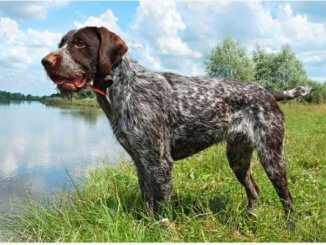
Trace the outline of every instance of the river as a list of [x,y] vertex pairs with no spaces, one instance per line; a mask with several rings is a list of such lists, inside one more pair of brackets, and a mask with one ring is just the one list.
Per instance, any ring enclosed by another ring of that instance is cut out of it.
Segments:
[[16,209],[27,197],[41,195],[48,196],[62,188],[71,188],[71,176],[74,178],[83,177],[88,170],[93,169],[102,164],[114,165],[121,160],[126,160],[130,159],[116,140],[111,130],[108,120],[100,109],[84,108],[63,108],[46,106],[38,102],[14,102],[8,103],[0,102],[0,213],[6,213]]

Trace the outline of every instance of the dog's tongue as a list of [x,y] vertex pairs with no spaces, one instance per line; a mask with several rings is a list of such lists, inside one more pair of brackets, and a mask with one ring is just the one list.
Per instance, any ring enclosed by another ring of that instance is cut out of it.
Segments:
[[86,83],[86,79],[85,79],[82,77],[78,77],[73,80],[74,85],[78,88],[82,88]]
[[86,79],[85,79],[81,76],[77,76],[79,77],[76,77],[72,79],[60,79],[55,81],[56,84],[60,86],[60,85],[64,85],[64,84],[68,86],[72,86],[72,85],[78,88],[82,88],[86,83]]

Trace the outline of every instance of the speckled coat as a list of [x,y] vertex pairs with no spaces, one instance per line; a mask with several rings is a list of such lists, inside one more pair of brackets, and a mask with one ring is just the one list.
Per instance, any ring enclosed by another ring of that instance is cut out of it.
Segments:
[[[250,163],[252,152],[256,149],[266,172],[281,199],[286,211],[293,211],[293,201],[287,186],[286,172],[284,164],[283,154],[284,120],[283,115],[273,95],[265,90],[257,84],[223,78],[209,77],[190,77],[182,76],[171,73],[158,73],[152,72],[140,65],[128,55],[125,55],[120,64],[112,70],[113,85],[108,88],[107,96],[97,95],[97,100],[106,114],[110,122],[117,139],[130,155],[136,164],[140,185],[144,199],[152,210],[157,210],[158,202],[169,200],[172,186],[171,179],[171,172],[174,160],[182,159],[192,155],[216,143],[227,140],[227,155],[230,165],[240,182],[246,189],[250,209],[255,206],[259,191],[250,171]],[[304,88],[300,87],[300,93],[296,90],[279,94],[279,99],[291,99],[280,95],[296,97],[304,93]]]
[[[161,73],[153,72],[140,65],[127,54],[128,47],[119,36],[103,27],[87,27],[77,30],[72,30],[63,37],[59,45],[59,50],[52,52],[43,58],[42,62],[49,76],[64,93],[76,92],[93,82],[93,87],[107,95],[97,94],[97,100],[107,116],[117,139],[134,160],[143,197],[150,210],[157,211],[160,202],[170,200],[172,186],[171,173],[174,161],[188,157],[216,143],[227,141],[227,157],[231,167],[240,182],[246,189],[250,209],[255,206],[258,199],[259,189],[254,180],[250,170],[250,163],[253,150],[256,149],[261,162],[269,178],[273,184],[281,200],[286,212],[294,212],[294,204],[288,188],[283,152],[284,124],[283,114],[276,101],[291,99],[309,93],[309,88],[299,87],[288,91],[271,94],[255,83],[215,77],[190,77],[169,73]],[[108,89],[105,80],[109,80],[111,85]]]

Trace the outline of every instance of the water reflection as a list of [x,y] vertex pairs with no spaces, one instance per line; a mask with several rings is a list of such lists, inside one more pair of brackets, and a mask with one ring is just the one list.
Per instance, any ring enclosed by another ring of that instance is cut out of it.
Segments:
[[52,191],[63,186],[69,180],[65,168],[74,176],[82,176],[85,170],[94,168],[105,161],[114,164],[121,158],[129,160],[128,156],[114,138],[107,119],[101,110],[97,109],[65,108],[47,107],[37,102],[28,103],[12,103],[6,104],[0,103],[0,210],[5,211],[10,210],[10,203],[15,199],[16,201],[25,196],[26,190],[32,193],[42,193]]
[[86,121],[90,124],[96,124],[98,118],[103,115],[103,112],[99,109],[92,109],[88,110],[82,109],[68,110],[68,111],[63,109],[60,113],[61,113],[62,117],[76,117]]
[[35,101],[19,101],[21,100],[14,101],[10,100],[12,101],[8,100],[0,100],[0,106],[11,105],[28,104],[35,103]]

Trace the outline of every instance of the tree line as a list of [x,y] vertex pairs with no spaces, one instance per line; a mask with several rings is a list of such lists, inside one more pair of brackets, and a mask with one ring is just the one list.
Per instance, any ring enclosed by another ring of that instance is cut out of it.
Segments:
[[12,93],[4,91],[0,91],[0,100],[31,100],[29,101],[36,100],[40,100],[44,97],[37,96],[34,96],[30,94],[26,95],[19,93]]
[[229,37],[227,37],[220,41],[215,48],[211,50],[210,54],[205,62],[206,73],[211,76],[216,76],[230,78],[255,82],[261,85],[266,89],[270,91],[278,91],[287,90],[302,85],[306,85],[312,88],[311,94],[301,98],[299,100],[311,103],[321,103],[326,102],[326,83],[319,83],[313,80],[308,77],[303,64],[292,50],[288,44],[281,47],[280,51],[275,53],[269,52],[258,46],[251,53],[237,41]]
[[[35,96],[30,94],[26,95],[21,93],[13,93],[4,91],[0,91],[0,100],[3,101],[15,100],[34,101],[40,101],[42,100],[61,96],[60,93],[54,93],[48,96]],[[91,88],[86,88],[77,93],[72,94],[72,98],[79,99],[89,98],[93,98],[96,96],[95,95]]]

